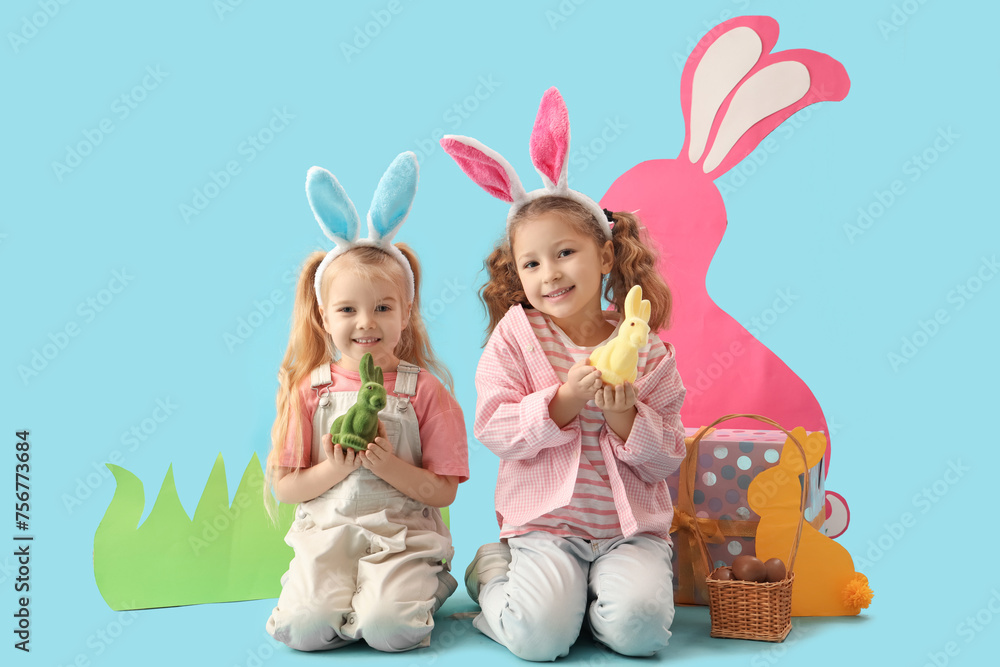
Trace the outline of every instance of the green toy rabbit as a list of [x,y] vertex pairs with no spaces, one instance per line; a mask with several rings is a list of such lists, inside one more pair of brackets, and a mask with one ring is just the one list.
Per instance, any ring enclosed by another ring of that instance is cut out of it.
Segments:
[[333,443],[361,451],[367,450],[367,444],[373,441],[378,432],[378,412],[386,406],[386,391],[383,385],[383,373],[381,367],[375,366],[371,353],[365,353],[360,361],[359,370],[362,384],[355,404],[349,408],[347,412],[334,420],[330,431]]

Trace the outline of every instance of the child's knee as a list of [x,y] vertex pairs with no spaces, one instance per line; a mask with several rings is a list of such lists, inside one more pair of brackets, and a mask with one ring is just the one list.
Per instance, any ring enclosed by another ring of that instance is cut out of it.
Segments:
[[623,623],[606,624],[601,632],[594,631],[595,638],[619,654],[636,657],[642,657],[651,656],[667,646],[671,635],[668,624],[661,622],[656,619],[637,617],[627,622]]
[[672,591],[663,592],[659,595],[651,594],[647,591],[646,595],[611,601],[599,598],[593,602],[590,612],[590,622],[595,638],[620,654],[632,656],[647,656],[652,655],[666,646],[671,635],[670,629],[674,616],[674,609]]
[[305,612],[292,614],[282,613],[276,609],[266,624],[267,632],[276,640],[281,642],[293,649],[303,651],[320,651],[339,647],[349,642],[339,635],[336,628],[330,623],[330,619],[321,615]]
[[362,629],[362,637],[371,647],[384,652],[399,652],[429,645],[429,638],[434,626],[433,615],[427,604],[402,603],[400,604],[378,605],[369,610],[358,619]]
[[577,611],[572,604],[557,604],[552,600],[540,605],[537,599],[520,600],[515,597],[507,597],[505,604],[499,607],[499,615],[487,621],[493,630],[492,635],[515,655],[525,660],[536,661],[551,661],[568,654],[570,648],[579,636],[583,618],[583,606]]
[[505,645],[514,655],[524,660],[540,662],[553,661],[568,654],[570,648],[579,636],[579,629],[569,632],[564,629],[548,628],[544,635],[539,635],[539,628],[530,628],[523,628],[508,635]]

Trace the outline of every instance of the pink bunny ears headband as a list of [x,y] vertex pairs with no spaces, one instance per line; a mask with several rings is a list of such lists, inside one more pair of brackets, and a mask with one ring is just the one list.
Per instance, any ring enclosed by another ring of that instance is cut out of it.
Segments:
[[518,210],[528,203],[543,196],[561,196],[575,201],[590,210],[604,231],[606,238],[611,239],[611,228],[605,212],[594,200],[568,187],[568,159],[570,132],[567,109],[558,90],[554,86],[544,93],[530,138],[530,153],[533,164],[542,177],[544,187],[527,193],[512,166],[500,154],[474,139],[465,136],[447,135],[440,140],[440,144],[470,178],[492,196],[512,204],[507,217],[508,226]]
[[348,250],[361,246],[374,246],[387,253],[399,262],[408,278],[408,301],[412,303],[414,296],[414,277],[409,263],[392,241],[411,209],[417,186],[419,168],[414,152],[403,152],[395,158],[380,180],[367,215],[368,238],[359,238],[360,219],[353,203],[335,177],[327,170],[314,166],[307,172],[306,187],[307,197],[315,217],[326,236],[335,242],[335,248],[328,252],[317,269],[314,281],[314,287],[319,305],[323,305],[321,290],[323,273],[334,259]]

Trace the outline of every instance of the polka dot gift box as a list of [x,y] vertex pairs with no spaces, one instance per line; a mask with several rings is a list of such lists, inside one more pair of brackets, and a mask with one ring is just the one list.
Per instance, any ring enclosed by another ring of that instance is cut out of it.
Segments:
[[[717,429],[703,438],[699,447],[693,502],[694,516],[705,533],[716,536],[710,539],[708,546],[713,567],[730,566],[735,558],[742,554],[755,555],[754,535],[760,517],[750,509],[747,495],[751,480],[762,471],[778,463],[786,438],[785,434],[777,430]],[[677,498],[681,469],[667,479],[675,509],[673,567],[675,603],[707,605],[707,592],[704,582],[705,573],[695,574],[692,563],[698,564],[697,546],[688,530],[678,530],[685,522],[685,514]],[[809,470],[805,519],[821,531],[825,515],[825,498],[822,469],[821,461]],[[686,432],[690,441],[698,429],[688,428]]]

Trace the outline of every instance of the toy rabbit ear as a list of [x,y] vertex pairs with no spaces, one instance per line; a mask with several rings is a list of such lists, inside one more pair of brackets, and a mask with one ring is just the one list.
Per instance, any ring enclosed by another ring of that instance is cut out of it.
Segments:
[[648,324],[651,314],[651,305],[650,301],[646,300],[642,300],[639,312],[639,317]]
[[458,164],[463,171],[477,184],[494,197],[510,203],[524,199],[525,191],[516,173],[509,163],[499,154],[478,141],[468,137],[453,135],[447,135],[440,140],[441,146]]
[[624,303],[625,318],[630,318],[640,315],[641,309],[642,295],[641,286],[637,285],[634,285],[627,294]]
[[384,378],[383,371],[381,367],[375,367],[375,381],[379,384],[384,386]]
[[374,374],[372,368],[374,364],[373,359],[370,353],[365,353],[362,358],[359,364],[359,374],[362,384],[369,382]]
[[567,110],[563,99],[557,88],[551,87],[544,93],[531,135],[530,144],[531,159],[537,170],[542,176],[547,187],[567,186],[567,157],[569,149],[570,130]]
[[410,212],[417,188],[419,169],[415,154],[411,152],[404,152],[396,157],[383,175],[376,189],[368,214],[369,234],[372,240],[377,240],[384,244],[390,243],[392,239]]
[[339,245],[344,245],[355,241],[359,236],[360,219],[353,204],[335,177],[328,170],[315,166],[307,171],[306,188],[307,197],[314,214],[325,235]]

